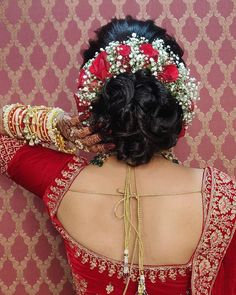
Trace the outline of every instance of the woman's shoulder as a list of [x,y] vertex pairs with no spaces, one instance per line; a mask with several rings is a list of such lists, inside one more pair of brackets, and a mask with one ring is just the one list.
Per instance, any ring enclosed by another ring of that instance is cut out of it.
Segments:
[[179,167],[179,171],[177,172],[181,173],[181,169],[184,176],[184,173],[186,176],[193,177],[201,177],[202,175],[202,180],[207,181],[207,179],[219,186],[220,185],[231,185],[234,190],[236,186],[236,180],[235,176],[228,173],[212,165],[205,165],[205,167],[201,168],[189,167],[182,165],[178,165]]
[[163,177],[170,180],[168,181],[174,185],[172,186],[179,187],[180,192],[182,191],[181,190],[190,192],[201,191],[204,179],[206,169],[204,168],[187,166],[181,163],[177,164],[170,162],[166,162],[166,164],[163,170]]
[[199,168],[201,167],[195,167],[187,166],[180,164],[178,165],[174,165],[173,168],[175,167],[176,171],[175,172],[187,177],[194,178],[202,179],[202,178],[207,167]]
[[[185,185],[195,187],[208,187],[209,189],[213,189],[219,191],[223,191],[224,194],[227,195],[234,195],[234,200],[236,203],[236,181],[235,176],[212,165],[207,164],[202,168],[195,167],[191,167],[180,164],[181,165],[171,165],[169,169],[171,177],[184,184]],[[183,179],[183,182],[180,180]]]

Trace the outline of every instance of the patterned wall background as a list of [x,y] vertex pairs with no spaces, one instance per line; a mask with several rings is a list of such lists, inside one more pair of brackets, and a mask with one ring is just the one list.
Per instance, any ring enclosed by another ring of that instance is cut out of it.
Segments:
[[[94,36],[93,31],[114,16],[123,17],[128,14],[144,19],[153,18],[157,24],[165,27],[185,47],[185,59],[192,72],[201,82],[201,100],[196,111],[196,117],[184,138],[180,139],[174,150],[175,154],[184,165],[203,168],[206,164],[212,165],[232,175],[236,175],[236,86],[236,60],[235,56],[236,44],[236,1],[227,0],[114,0],[1,0],[0,5],[0,106],[18,101],[27,104],[42,104],[59,106],[70,112],[75,106],[72,96],[76,86],[75,81],[81,61],[80,50],[86,47],[88,38]],[[0,177],[0,294],[72,294],[71,277],[60,238],[52,226],[40,200],[20,187],[15,185],[8,179]]]

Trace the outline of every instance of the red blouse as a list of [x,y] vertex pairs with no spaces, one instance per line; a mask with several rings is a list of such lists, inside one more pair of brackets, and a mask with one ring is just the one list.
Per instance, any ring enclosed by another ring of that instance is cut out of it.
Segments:
[[[122,294],[125,284],[122,275],[123,263],[118,261],[105,257],[86,248],[71,237],[62,226],[56,215],[59,204],[75,178],[77,177],[81,170],[87,166],[88,162],[85,158],[61,153],[39,146],[32,147],[25,145],[20,141],[0,135],[0,173],[6,175],[25,188],[42,198],[46,206],[52,222],[63,238],[69,263],[72,272],[76,294],[92,294],[96,295],[109,294],[115,295]],[[159,266],[145,266],[146,284],[149,295],[160,294],[167,295],[193,294],[236,295],[236,237],[234,233],[236,224],[236,185],[235,180],[225,173],[211,166],[205,166],[202,182],[202,195],[204,207],[204,224],[202,234],[197,247],[189,262],[185,265]],[[126,295],[136,295],[137,288],[138,268],[135,264],[131,272],[131,279]]]

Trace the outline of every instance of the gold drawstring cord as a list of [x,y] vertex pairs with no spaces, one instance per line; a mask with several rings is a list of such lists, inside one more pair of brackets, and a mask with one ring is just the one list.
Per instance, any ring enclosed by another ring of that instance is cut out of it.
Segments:
[[138,257],[139,265],[139,277],[138,290],[137,294],[139,295],[143,295],[147,294],[146,289],[145,281],[144,268],[144,247],[142,239],[142,213],[140,199],[137,189],[137,185],[135,171],[135,167],[134,169],[134,178],[135,190],[137,202],[137,213],[138,225],[139,241],[139,250],[138,248],[139,254],[139,259]]
[[[126,279],[126,285],[122,295],[126,294],[128,287],[130,279],[130,275],[136,249],[137,243],[138,240],[138,254],[139,276],[138,290],[137,293],[138,295],[142,295],[147,294],[146,291],[144,272],[143,261],[144,252],[144,248],[141,236],[142,232],[142,216],[140,200],[139,196],[137,192],[137,185],[136,181],[135,170],[134,171],[135,189],[135,193],[132,193],[131,178],[130,176],[131,172],[131,168],[132,167],[128,166],[126,171],[126,175],[124,191],[124,197],[120,200],[119,200],[115,206],[114,212],[116,217],[120,219],[123,218],[124,220],[125,247],[124,252],[124,275]],[[132,220],[131,199],[134,197],[137,201],[137,224],[138,222],[137,229],[134,225]],[[128,262],[129,258],[130,238],[131,230],[133,229],[136,235],[130,267],[129,270]],[[117,213],[118,206],[123,202],[124,206],[123,215],[119,216]]]
[[124,290],[122,294],[123,295],[125,295],[127,291],[129,284],[131,276],[132,266],[133,268],[134,257],[137,245],[137,240],[138,240],[137,236],[134,243],[133,254],[132,252],[132,257],[130,265],[130,272],[127,278],[126,285]]
[[128,172],[125,183],[124,194],[124,227],[125,235],[124,254],[124,275],[127,276],[129,272],[129,268],[128,264],[129,258],[129,245],[131,230],[131,222],[132,224],[131,215],[131,204],[130,200],[131,192],[131,187],[130,168],[128,168]]

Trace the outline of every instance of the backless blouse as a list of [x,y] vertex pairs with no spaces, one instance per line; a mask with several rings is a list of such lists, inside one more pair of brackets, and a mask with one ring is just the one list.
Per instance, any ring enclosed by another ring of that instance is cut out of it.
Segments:
[[[85,157],[69,155],[39,146],[30,147],[21,141],[0,135],[0,173],[9,177],[18,184],[42,198],[54,226],[63,238],[65,248],[73,279],[75,294],[88,294],[101,295],[106,294],[117,295],[122,294],[125,287],[125,280],[123,276],[123,262],[111,259],[94,252],[72,238],[57,218],[57,210],[61,201],[75,179],[79,174],[89,163]],[[148,265],[144,266],[148,295],[160,294],[167,295],[201,294],[228,295],[236,295],[236,239],[235,235],[236,207],[236,184],[234,179],[227,174],[209,165],[204,168],[202,183],[203,223],[202,233],[197,247],[188,263],[180,265]],[[131,277],[126,295],[135,295],[137,291],[138,267],[135,263],[131,269]]]

